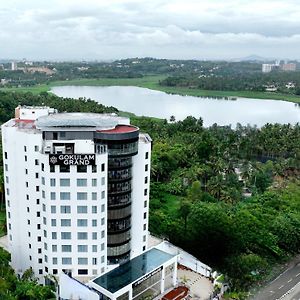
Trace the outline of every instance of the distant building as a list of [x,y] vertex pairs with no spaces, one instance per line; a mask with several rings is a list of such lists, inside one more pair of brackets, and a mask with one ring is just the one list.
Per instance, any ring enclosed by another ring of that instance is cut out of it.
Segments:
[[17,70],[17,63],[15,62],[11,62],[11,70],[13,71]]
[[275,64],[262,64],[262,72],[264,73],[268,73],[272,71],[276,66]]
[[296,64],[294,63],[285,63],[280,66],[281,70],[286,71],[296,71]]

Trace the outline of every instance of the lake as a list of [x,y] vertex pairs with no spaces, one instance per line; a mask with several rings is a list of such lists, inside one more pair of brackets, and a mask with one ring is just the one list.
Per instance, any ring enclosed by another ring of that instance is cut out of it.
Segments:
[[289,123],[294,124],[300,121],[300,105],[290,102],[274,100],[267,100],[244,98],[238,98],[234,100],[217,99],[188,96],[172,95],[161,92],[148,89],[130,86],[112,86],[108,87],[80,86],[61,86],[59,87],[54,87],[50,90],[55,94],[62,97],[78,98],[83,97],[92,99],[106,106],[113,106],[122,111],[131,112],[139,116],[147,116],[170,119],[171,114],[175,116],[176,120],[182,120],[186,117],[191,115],[197,118],[202,117],[205,126],[209,126],[215,123],[219,125],[231,125],[235,127],[236,123],[255,125],[260,127],[267,123]]

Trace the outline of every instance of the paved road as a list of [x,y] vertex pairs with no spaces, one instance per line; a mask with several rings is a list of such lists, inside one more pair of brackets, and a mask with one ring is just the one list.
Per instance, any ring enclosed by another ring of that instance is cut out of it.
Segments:
[[299,258],[291,264],[289,267],[268,285],[260,291],[258,293],[253,299],[256,300],[300,300],[300,262]]

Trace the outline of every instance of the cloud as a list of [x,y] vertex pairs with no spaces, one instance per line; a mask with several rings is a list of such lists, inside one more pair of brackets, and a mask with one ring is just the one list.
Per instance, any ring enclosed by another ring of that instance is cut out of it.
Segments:
[[185,0],[154,0],[150,1],[138,0],[115,0],[111,1],[97,0],[53,0],[45,1],[31,0],[23,1],[19,0],[11,1],[7,0],[0,3],[0,56],[15,58],[27,57],[31,59],[101,59],[120,58],[130,56],[146,56],[180,58],[227,58],[243,56],[255,53],[259,55],[298,58],[300,26],[300,3],[295,0],[280,1],[258,0],[247,1],[243,0]]

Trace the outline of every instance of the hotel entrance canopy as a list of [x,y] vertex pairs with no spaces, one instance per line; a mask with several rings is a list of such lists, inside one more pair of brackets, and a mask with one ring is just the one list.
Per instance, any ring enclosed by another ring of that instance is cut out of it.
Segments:
[[123,264],[109,272],[91,281],[113,294],[123,288],[131,284],[137,283],[142,280],[144,276],[149,275],[149,276],[154,275],[155,271],[160,269],[161,266],[173,258],[175,256],[154,248],[142,254]]

